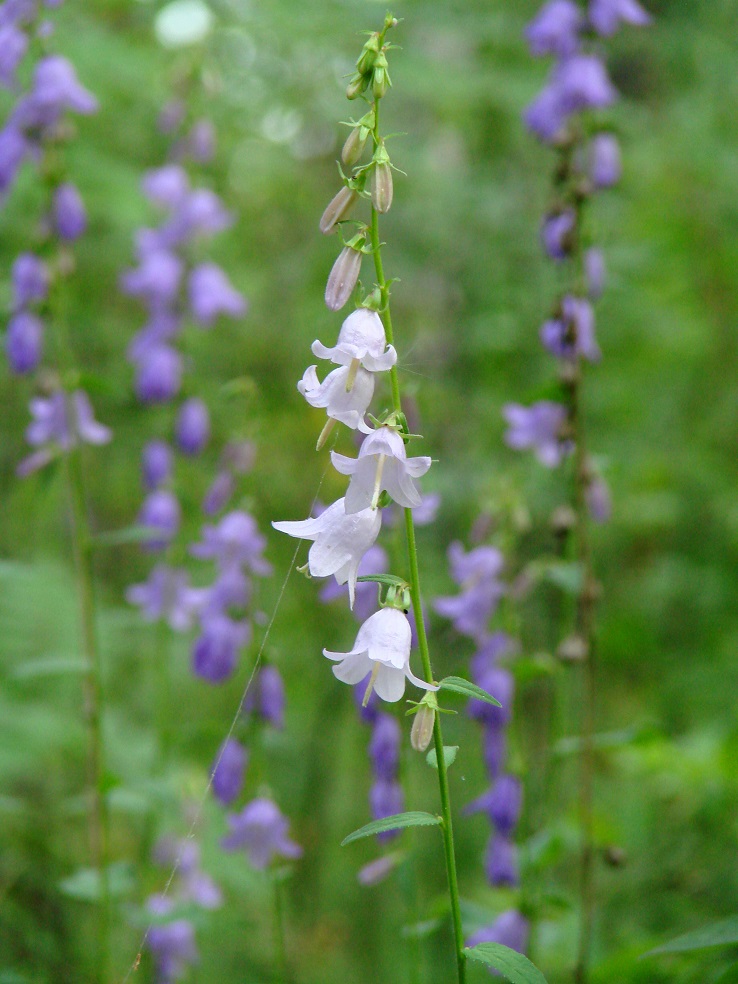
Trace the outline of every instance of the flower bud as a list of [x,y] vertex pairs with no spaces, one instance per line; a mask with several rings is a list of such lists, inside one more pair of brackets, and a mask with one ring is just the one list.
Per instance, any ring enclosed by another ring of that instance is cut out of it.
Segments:
[[353,166],[361,156],[363,152],[370,132],[369,129],[363,126],[357,126],[352,129],[347,138],[342,149],[341,157],[344,164],[349,167]]
[[372,173],[371,193],[373,206],[378,212],[383,214],[388,212],[391,206],[393,197],[393,181],[391,167],[389,163],[384,162],[375,164]]
[[367,86],[369,81],[367,76],[356,74],[351,80],[347,86],[346,91],[346,96],[350,101],[358,98]]
[[357,72],[362,75],[368,75],[374,67],[380,53],[380,43],[378,33],[373,33],[364,45],[360,56],[356,64]]
[[319,229],[324,234],[329,234],[334,228],[336,224],[346,218],[350,212],[358,196],[357,192],[353,189],[347,186],[343,186],[337,193],[327,206],[319,222]]
[[433,735],[435,716],[435,709],[422,701],[416,714],[415,714],[410,737],[412,749],[423,753],[428,747]]
[[381,51],[376,57],[372,73],[372,91],[375,99],[380,99],[385,95],[387,90],[391,83],[389,78],[387,58]]
[[328,308],[333,311],[338,311],[346,304],[356,284],[360,271],[362,254],[361,250],[349,245],[344,247],[335,262],[329,275],[325,292],[325,302]]

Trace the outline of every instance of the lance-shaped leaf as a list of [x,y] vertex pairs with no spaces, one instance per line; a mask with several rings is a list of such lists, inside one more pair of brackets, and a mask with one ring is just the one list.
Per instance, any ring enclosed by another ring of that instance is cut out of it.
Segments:
[[454,676],[450,676],[443,679],[439,685],[439,689],[448,691],[460,694],[469,698],[475,698],[498,707],[502,706],[498,700],[481,688],[474,684],[460,677]]
[[393,830],[415,826],[424,826],[439,825],[443,822],[441,817],[420,811],[412,811],[376,820],[371,822],[349,834],[341,843],[342,846],[362,838]]
[[546,980],[542,974],[529,959],[522,954],[499,943],[482,943],[472,948],[465,948],[464,952],[468,959],[479,961],[498,971],[513,984],[547,984]]
[[706,926],[678,937],[671,941],[647,952],[644,956],[650,956],[667,953],[683,952],[717,946],[738,944],[738,916],[733,916],[726,919]]

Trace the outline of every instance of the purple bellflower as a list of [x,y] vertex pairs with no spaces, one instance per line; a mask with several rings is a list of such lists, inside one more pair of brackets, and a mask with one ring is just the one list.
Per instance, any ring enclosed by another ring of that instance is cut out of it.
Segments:
[[59,452],[67,452],[81,443],[97,445],[108,443],[112,437],[110,429],[95,421],[91,404],[86,393],[80,389],[70,394],[58,389],[52,396],[32,398],[29,405],[33,420],[26,430],[26,439],[31,446],[39,449],[19,464],[17,471],[20,476],[24,477],[47,463]]
[[244,776],[248,759],[248,752],[236,739],[228,738],[219,749],[215,762],[211,770],[213,792],[217,799],[225,806],[229,806],[238,796],[243,788]]
[[230,832],[220,843],[225,850],[245,849],[252,866],[258,870],[265,870],[274,858],[281,857],[289,859],[299,858],[302,854],[302,848],[288,837],[288,822],[274,802],[264,798],[259,798],[252,801],[238,814],[227,816]]
[[563,58],[573,55],[579,48],[579,34],[584,22],[583,14],[574,0],[549,0],[530,23],[525,31],[531,54],[537,57],[550,54]]
[[438,613],[452,620],[456,630],[480,642],[487,634],[489,621],[506,589],[498,580],[503,568],[503,556],[495,547],[483,546],[465,553],[461,544],[455,541],[448,549],[453,578],[461,588],[461,593],[456,596],[436,598],[434,606]]
[[508,910],[500,914],[492,924],[477,931],[466,942],[467,947],[473,947],[482,943],[498,943],[524,954],[527,948],[530,929],[530,925],[527,919],[517,910]]
[[508,445],[515,450],[532,449],[539,461],[547,467],[556,467],[561,461],[567,451],[567,445],[561,438],[561,433],[567,419],[567,408],[559,403],[543,400],[526,407],[515,403],[506,404],[503,408],[503,414],[509,426],[504,438]]
[[590,24],[597,33],[603,36],[613,35],[621,22],[636,26],[645,26],[651,22],[651,17],[636,0],[590,0],[588,15]]

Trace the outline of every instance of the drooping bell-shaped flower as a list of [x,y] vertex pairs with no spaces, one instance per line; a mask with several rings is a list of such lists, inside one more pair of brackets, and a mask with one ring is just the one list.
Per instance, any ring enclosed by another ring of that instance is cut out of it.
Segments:
[[374,378],[372,373],[362,368],[357,361],[356,366],[342,366],[328,374],[321,384],[318,378],[316,366],[309,366],[296,387],[312,407],[325,408],[328,416],[345,424],[352,429],[359,429],[364,433],[370,433],[370,429],[363,420],[374,393]]
[[195,675],[214,684],[223,682],[231,676],[235,670],[239,651],[250,640],[251,628],[248,622],[234,620],[223,614],[215,614],[202,621],[202,633],[195,642],[192,651],[192,665]]
[[508,910],[500,914],[493,923],[477,931],[466,942],[467,947],[473,947],[479,944],[488,942],[501,944],[519,952],[524,953],[527,948],[530,926],[529,922],[518,910]]
[[397,354],[393,346],[387,344],[385,330],[379,315],[368,308],[358,308],[344,320],[335,346],[329,348],[316,339],[311,346],[313,354],[319,358],[327,359],[340,366],[350,366],[356,361],[366,370],[373,372],[387,371],[397,362]]
[[31,302],[44,300],[47,295],[49,283],[49,275],[47,267],[35,254],[27,252],[19,255],[14,262],[12,268],[13,306],[15,310],[23,309]]
[[171,447],[164,441],[156,438],[145,445],[142,452],[141,465],[142,477],[144,488],[148,491],[152,491],[170,480],[173,468],[173,457]]
[[541,400],[528,407],[511,403],[503,406],[503,414],[509,426],[504,439],[509,446],[517,450],[531,448],[541,463],[548,467],[557,467],[568,449],[566,442],[562,441],[560,435],[567,418],[566,406],[552,401]]
[[414,676],[409,665],[411,641],[410,625],[404,613],[394,608],[382,608],[368,619],[359,629],[353,648],[345,653],[323,650],[324,655],[339,664],[333,667],[333,674],[341,681],[352,685],[360,682],[370,673],[365,700],[373,689],[380,698],[389,702],[400,700],[404,693],[406,678],[424,690],[433,690],[438,688]]
[[651,22],[651,17],[636,0],[590,0],[588,15],[590,23],[596,32],[603,36],[612,35],[617,29],[621,21],[636,26],[645,26]]
[[160,488],[151,492],[144,501],[138,514],[138,525],[152,529],[153,536],[142,544],[145,548],[152,551],[164,550],[177,533],[179,529],[181,520],[181,510],[178,500],[172,492],[166,489]]
[[139,606],[143,618],[148,621],[156,621],[164,618],[173,630],[183,632],[191,627],[194,615],[202,602],[202,590],[191,587],[188,573],[183,569],[161,564],[153,568],[146,582],[131,585],[126,592],[126,599],[132,604]]
[[546,320],[541,328],[540,335],[543,346],[556,357],[564,359],[574,359],[577,355],[593,363],[601,358],[601,352],[595,338],[594,329],[594,312],[589,300],[573,295],[566,295],[562,298],[560,316]]
[[396,430],[388,426],[383,426],[369,434],[364,440],[356,460],[331,451],[331,457],[334,467],[342,474],[352,476],[346,495],[346,511],[350,513],[376,506],[381,492],[386,490],[395,502],[406,508],[412,508],[421,504],[421,496],[413,480],[425,474],[431,466],[431,458],[427,456],[407,458],[403,438]]
[[185,401],[180,408],[177,418],[175,430],[177,443],[182,452],[189,455],[197,455],[205,448],[210,435],[210,421],[207,407],[202,399],[194,397]]
[[589,147],[588,173],[594,187],[600,189],[612,187],[619,182],[622,172],[622,165],[620,147],[617,139],[612,133],[599,133],[591,141]]
[[275,857],[294,859],[302,856],[302,848],[288,837],[288,821],[272,801],[264,798],[259,798],[252,801],[238,814],[226,817],[231,832],[221,840],[221,846],[226,850],[246,849],[251,865],[258,870],[265,870]]
[[345,507],[345,499],[341,498],[326,509],[317,518],[296,522],[284,521],[271,523],[274,528],[291,536],[314,541],[308,556],[308,570],[312,576],[323,577],[334,575],[339,584],[349,583],[350,607],[353,608],[359,563],[366,552],[375,542],[381,527],[381,510],[368,508],[347,514]]
[[248,759],[247,749],[233,738],[229,738],[221,745],[211,772],[213,793],[223,805],[228,806],[237,798],[243,786],[244,775]]
[[549,0],[525,29],[525,35],[532,55],[537,56],[551,54],[561,57],[568,57],[574,54],[579,46],[579,31],[584,21],[583,15],[577,4],[571,0]]
[[66,182],[59,185],[54,194],[52,212],[54,227],[61,239],[67,241],[74,241],[84,233],[87,227],[87,216],[83,201],[77,188],[72,183]]
[[70,393],[58,390],[48,397],[35,397],[29,402],[30,411],[33,419],[26,431],[26,439],[31,446],[38,449],[19,464],[17,472],[20,477],[25,477],[45,465],[60,451],[66,452],[80,443],[99,445],[109,442],[112,436],[110,429],[95,420],[92,406],[86,393],[81,390]]
[[191,554],[201,559],[215,559],[222,571],[233,568],[247,567],[256,574],[266,576],[271,573],[271,565],[262,556],[267,541],[260,533],[255,519],[249,514],[240,510],[235,510],[225,515],[217,525],[204,525],[202,532],[202,541],[193,545],[190,549]]
[[8,361],[12,372],[19,375],[34,371],[41,361],[44,331],[41,319],[32,312],[21,310],[9,319],[5,340],[5,348]]

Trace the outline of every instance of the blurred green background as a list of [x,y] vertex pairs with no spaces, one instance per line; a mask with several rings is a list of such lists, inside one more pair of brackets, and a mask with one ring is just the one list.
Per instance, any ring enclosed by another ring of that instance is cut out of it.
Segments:
[[[587,372],[585,402],[589,441],[613,490],[614,518],[594,532],[595,565],[602,582],[598,729],[618,736],[597,756],[598,845],[622,849],[623,866],[599,863],[594,982],[734,982],[737,951],[718,949],[678,957],[638,960],[644,950],[737,910],[738,691],[738,257],[736,4],[730,0],[648,0],[653,26],[621,32],[607,44],[608,65],[624,99],[607,115],[623,142],[624,180],[594,203],[591,222],[608,260],[608,287],[596,313],[603,362]],[[69,57],[102,106],[96,116],[78,120],[66,161],[88,205],[90,229],[79,245],[70,319],[101,420],[115,428],[115,441],[88,456],[95,528],[107,531],[131,524],[141,501],[138,455],[146,438],[168,431],[170,410],[141,408],[134,400],[125,350],[144,313],[116,287],[138,226],[156,221],[138,189],[142,171],[165,162],[169,144],[156,122],[178,76],[192,75],[191,110],[216,124],[219,152],[201,179],[222,195],[238,220],[209,250],[250,300],[246,319],[187,336],[188,390],[206,396],[216,421],[212,451],[177,476],[187,511],[183,543],[198,536],[200,502],[226,438],[245,435],[259,447],[255,466],[238,491],[265,531],[276,576],[258,587],[258,606],[271,616],[295,545],[269,529],[271,519],[303,519],[323,478],[327,457],[312,450],[322,422],[295,391],[316,337],[330,345],[342,321],[322,304],[338,240],[319,236],[317,220],[338,186],[335,162],[352,112],[342,92],[366,31],[380,27],[386,6],[369,1],[210,0],[211,26],[203,43],[172,47],[156,2],[69,2],[56,14],[55,48]],[[544,82],[546,65],[529,57],[521,32],[538,7],[533,1],[398,2],[391,89],[383,112],[396,165],[395,202],[383,225],[404,394],[416,409],[423,450],[438,459],[423,486],[443,496],[437,523],[419,533],[425,596],[452,592],[444,551],[453,538],[468,544],[481,513],[489,541],[510,548],[511,578],[529,558],[552,549],[547,517],[562,495],[560,478],[503,445],[502,403],[535,399],[554,372],[537,339],[557,284],[538,247],[538,224],[549,195],[553,156],[523,130],[520,113]],[[15,479],[33,383],[1,373],[0,536],[0,983],[69,984],[90,979],[93,909],[68,880],[88,863],[85,828],[86,736],[76,655],[76,607],[61,474]],[[340,849],[341,837],[368,819],[367,729],[358,722],[350,695],[329,673],[321,648],[348,649],[356,628],[345,608],[317,602],[318,585],[292,575],[266,650],[286,678],[288,709],[285,732],[253,740],[248,789],[271,788],[306,851],[288,884],[288,944],[296,984],[450,981],[453,971],[447,924],[434,928],[445,886],[440,842],[427,830],[404,835],[405,859],[392,879],[374,888],[360,888],[355,871],[378,852],[369,841]],[[188,640],[144,624],[122,599],[127,585],[144,577],[149,563],[133,545],[97,554],[105,674],[105,726],[118,891],[114,954],[117,981],[131,968],[143,934],[141,904],[167,877],[148,860],[159,834],[184,834],[205,788],[207,769],[236,711],[256,650],[247,652],[233,681],[215,688],[191,677]],[[190,981],[265,984],[273,978],[270,890],[241,857],[221,854],[222,811],[206,799],[197,832],[206,868],[223,887],[227,902],[197,925],[201,959]],[[529,872],[549,894],[533,956],[552,984],[571,980],[576,924],[574,763],[561,755],[555,796],[537,807],[536,842],[543,869]],[[555,666],[547,683],[536,672],[558,639],[546,618],[557,599],[535,597],[516,613],[523,645],[513,739],[513,764],[525,774],[533,766],[525,712],[535,713],[543,686],[571,693],[567,670]],[[481,867],[487,824],[477,816],[458,822],[460,877],[470,929],[511,905],[515,895],[486,888]],[[0,292],[9,309],[11,260],[31,243],[42,195],[28,166],[1,213]],[[450,776],[457,809],[484,789],[476,729],[460,715],[448,724],[449,741],[463,748]],[[408,808],[436,810],[435,776],[408,746],[402,768]],[[461,672],[470,649],[440,620],[432,620],[436,673]],[[320,490],[325,502],[343,493],[343,482],[329,472]],[[430,932],[420,939],[406,928],[428,920]],[[487,980],[484,968],[470,968],[470,982]],[[147,957],[133,980],[152,976]]]

